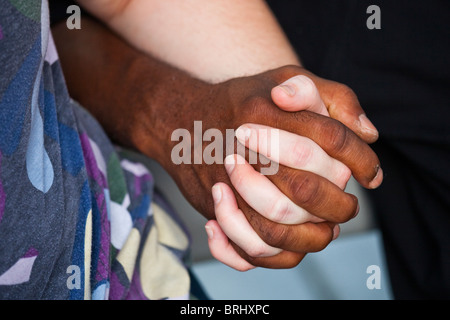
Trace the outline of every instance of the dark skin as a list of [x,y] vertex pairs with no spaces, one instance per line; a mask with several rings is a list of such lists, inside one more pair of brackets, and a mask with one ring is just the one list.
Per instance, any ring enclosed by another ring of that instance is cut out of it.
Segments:
[[[158,161],[173,178],[188,201],[208,219],[214,219],[214,205],[210,190],[216,182],[225,182],[233,188],[223,164],[174,164],[171,159],[171,150],[179,142],[171,140],[171,133],[179,127],[193,131],[193,122],[201,119],[203,129],[216,128],[225,133],[226,129],[236,129],[244,123],[256,123],[289,131],[309,138],[314,141],[333,158],[339,160],[350,168],[356,180],[364,187],[371,187],[371,183],[377,175],[380,165],[377,156],[363,139],[370,140],[362,134],[356,134],[337,120],[307,111],[287,112],[280,109],[272,102],[270,95],[271,89],[294,75],[307,74],[315,83],[325,103],[330,106],[346,104],[346,114],[362,112],[352,91],[344,90],[342,85],[317,77],[303,68],[288,66],[249,77],[233,79],[219,84],[209,84],[194,78],[182,71],[138,51],[100,24],[84,17],[81,30],[68,30],[64,24],[57,25],[52,29],[70,94],[95,116],[113,141],[126,147],[132,148]],[[296,266],[307,253],[321,250],[329,244],[333,237],[333,229],[336,224],[346,222],[357,214],[357,198],[353,195],[346,193],[329,181],[313,173],[297,170],[280,165],[277,174],[266,176],[294,202],[316,216],[323,218],[324,222],[293,225],[278,224],[265,218],[255,211],[235,192],[238,205],[262,240],[272,246],[284,249],[280,254],[270,257],[251,257],[234,244],[239,254],[252,265],[270,268],[288,268]],[[260,169],[261,164],[254,164],[255,169]]]

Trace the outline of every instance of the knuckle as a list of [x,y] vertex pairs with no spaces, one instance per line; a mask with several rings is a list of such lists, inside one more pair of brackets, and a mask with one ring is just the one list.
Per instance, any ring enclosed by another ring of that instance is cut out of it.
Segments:
[[313,203],[317,198],[319,194],[319,189],[320,187],[317,179],[314,179],[312,175],[308,174],[304,174],[302,175],[298,175],[293,179],[291,180],[290,185],[291,191],[296,200],[297,203],[301,206],[307,205]]
[[308,144],[303,142],[304,141],[296,141],[291,151],[290,156],[290,160],[292,164],[295,168],[302,168],[304,167],[310,162],[313,155],[313,151],[312,147]]
[[245,250],[248,255],[252,257],[263,257],[267,255],[267,245],[260,243],[261,244],[256,244],[251,246]]
[[292,210],[290,204],[286,199],[281,198],[276,201],[272,207],[270,212],[269,213],[269,219],[270,219],[275,222],[283,222],[290,214]]
[[315,94],[317,89],[316,88],[315,83],[308,77],[304,75],[299,75],[293,78],[293,79],[296,83],[301,91],[306,95],[310,95]]
[[354,91],[348,86],[344,84],[338,84],[336,90],[337,88],[336,93],[339,97],[341,99],[344,101],[356,101],[357,99],[357,97]]
[[327,136],[328,146],[330,151],[335,154],[341,152],[345,147],[347,142],[348,136],[347,128],[341,123],[337,121],[330,122],[326,127],[324,132]]

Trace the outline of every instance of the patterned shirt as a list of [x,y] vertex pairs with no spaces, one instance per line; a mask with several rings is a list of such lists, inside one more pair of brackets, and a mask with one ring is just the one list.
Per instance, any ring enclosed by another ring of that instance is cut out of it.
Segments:
[[164,199],[154,191],[153,177],[145,165],[135,160],[137,156],[113,145],[94,118],[69,96],[49,27],[49,13],[47,0],[0,0],[0,299],[145,299],[190,298],[190,279],[186,261],[190,241],[182,224]]

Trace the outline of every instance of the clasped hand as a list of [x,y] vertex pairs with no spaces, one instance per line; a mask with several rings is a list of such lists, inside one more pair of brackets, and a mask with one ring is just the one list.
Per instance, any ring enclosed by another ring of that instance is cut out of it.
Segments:
[[[359,209],[357,197],[344,191],[351,174],[365,188],[376,188],[381,182],[383,176],[377,156],[367,144],[377,139],[378,133],[364,114],[354,93],[344,85],[320,78],[302,68],[287,66],[254,76],[234,79],[219,84],[207,85],[189,107],[189,112],[180,125],[187,127],[196,120],[202,120],[203,129],[217,128],[223,132],[230,128],[236,130],[237,142],[279,164],[276,174],[264,175],[260,173],[262,163],[250,163],[244,159],[245,155],[235,153],[227,154],[223,164],[196,164],[172,166],[170,172],[191,204],[209,219],[206,225],[211,253],[216,259],[238,270],[247,270],[257,266],[272,268],[289,268],[297,265],[307,253],[322,250],[339,234],[339,223],[345,222],[357,215]],[[260,134],[262,128],[269,133],[277,129],[279,144],[267,149],[267,140]]]

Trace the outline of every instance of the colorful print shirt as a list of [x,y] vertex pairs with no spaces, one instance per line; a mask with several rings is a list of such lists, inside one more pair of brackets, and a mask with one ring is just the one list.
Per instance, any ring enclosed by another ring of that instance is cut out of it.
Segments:
[[130,153],[113,146],[97,122],[76,102],[69,97],[49,27],[48,1],[34,0],[0,0],[0,299],[181,299],[190,297],[190,277],[186,265],[189,239],[182,225],[164,199],[155,192],[152,175],[144,164],[133,160]]

